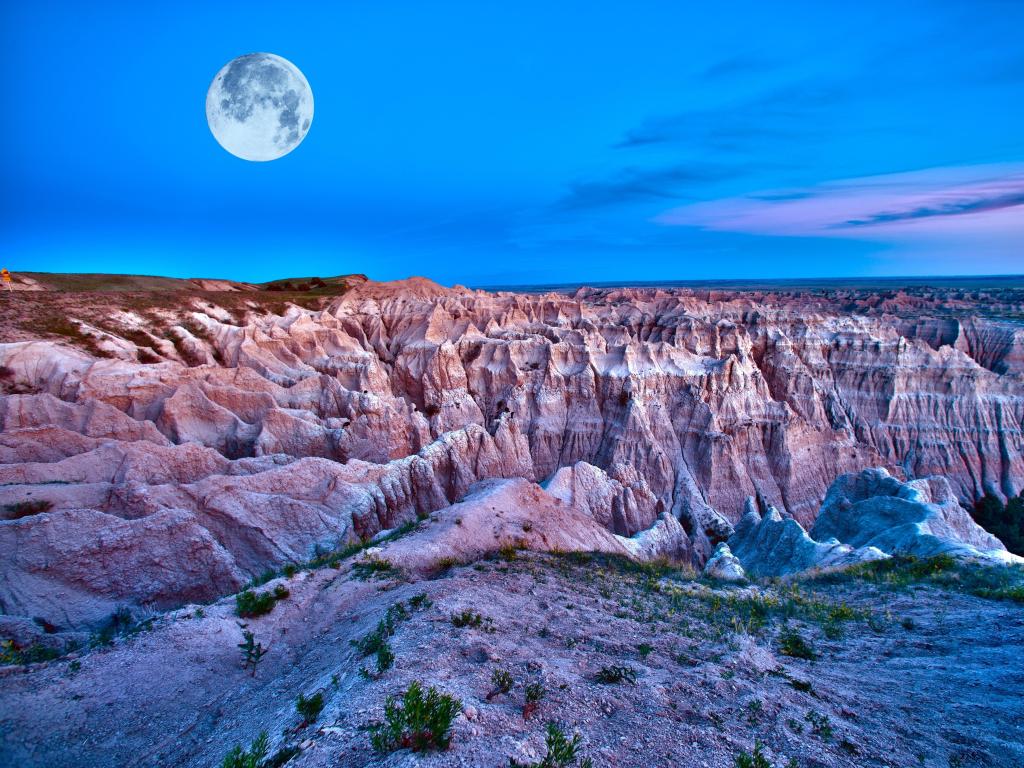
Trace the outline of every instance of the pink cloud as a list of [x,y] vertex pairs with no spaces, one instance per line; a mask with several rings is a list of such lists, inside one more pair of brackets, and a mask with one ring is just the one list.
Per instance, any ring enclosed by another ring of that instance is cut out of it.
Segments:
[[835,181],[801,189],[772,190],[675,208],[657,216],[655,222],[670,226],[695,226],[711,230],[785,236],[815,236],[888,240],[990,236],[1018,233],[1024,235],[1024,163],[940,168]]

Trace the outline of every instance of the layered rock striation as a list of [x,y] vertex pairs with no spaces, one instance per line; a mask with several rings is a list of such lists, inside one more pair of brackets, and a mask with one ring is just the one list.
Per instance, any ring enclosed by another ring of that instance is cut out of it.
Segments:
[[[633,554],[658,553],[703,562],[732,532],[750,495],[809,529],[831,482],[844,473],[881,465],[898,477],[947,477],[952,500],[970,501],[985,492],[1012,495],[1024,485],[1024,331],[1014,321],[982,317],[974,304],[956,296],[922,298],[834,292],[818,294],[639,289],[580,290],[571,295],[490,293],[411,280],[390,284],[362,282],[317,310],[288,305],[273,313],[244,297],[226,310],[215,298],[182,299],[178,312],[118,310],[119,326],[74,308],[65,311],[78,336],[0,344],[0,483],[2,574],[0,606],[5,614],[41,616],[59,626],[88,623],[126,601],[160,607],[216,597],[265,569],[372,535],[457,503],[480,480],[511,477],[544,484],[546,496],[596,521]],[[39,502],[48,509],[28,514],[25,502]],[[46,293],[59,313],[61,293]]]

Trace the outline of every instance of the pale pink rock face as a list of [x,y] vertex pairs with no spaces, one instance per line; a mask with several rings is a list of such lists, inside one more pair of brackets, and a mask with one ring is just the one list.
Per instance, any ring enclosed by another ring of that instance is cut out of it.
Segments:
[[[190,600],[212,599],[263,570],[397,526],[460,501],[481,480],[510,477],[542,485],[541,509],[572,508],[634,554],[656,552],[703,563],[741,518],[746,497],[754,496],[810,529],[829,485],[841,474],[879,466],[902,478],[944,476],[956,498],[967,502],[985,492],[1014,493],[1024,485],[1024,331],[1010,322],[985,319],[954,294],[930,299],[893,292],[812,295],[645,289],[581,290],[573,295],[527,295],[448,289],[419,278],[397,283],[362,283],[319,312],[292,306],[282,314],[250,314],[234,325],[213,309],[183,312],[180,348],[161,343],[161,361],[140,365],[128,340],[109,345],[116,359],[102,359],[53,341],[0,344],[6,394],[0,401],[0,506],[42,498],[53,510],[0,523],[0,549],[19,547],[19,558],[4,558],[0,602],[32,616],[33,606],[53,605],[52,584],[64,584],[76,611],[44,617],[62,626],[99,621],[117,601],[166,607],[178,590]],[[108,529],[119,545],[111,551],[85,545]],[[85,577],[90,562],[108,581]]]

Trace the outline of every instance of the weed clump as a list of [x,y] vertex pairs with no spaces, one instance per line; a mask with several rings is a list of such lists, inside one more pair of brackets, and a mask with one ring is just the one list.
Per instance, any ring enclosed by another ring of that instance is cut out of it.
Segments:
[[463,611],[451,616],[451,624],[457,628],[466,628],[481,629],[484,631],[494,632],[492,620],[477,613],[469,611]]
[[[540,762],[532,763],[521,763],[510,757],[509,768],[569,768],[577,762],[581,741],[580,734],[575,734],[570,740],[557,724],[552,722],[547,724],[546,745],[546,755]],[[592,761],[588,759],[581,759],[579,763],[580,768],[588,768],[592,767]]]
[[635,684],[637,679],[637,672],[633,667],[613,665],[602,667],[598,672],[595,678],[597,682],[604,684],[616,684],[624,682]]
[[21,665],[44,662],[58,658],[61,654],[60,650],[35,643],[23,647],[18,645],[11,639],[0,641],[0,665]]
[[753,754],[742,752],[736,757],[734,762],[735,768],[772,768],[771,764],[767,758],[763,753],[760,741],[755,741]]
[[494,670],[491,676],[491,682],[494,687],[487,695],[488,700],[500,694],[508,694],[514,686],[514,679],[509,671],[499,668]]
[[237,745],[225,756],[220,768],[262,768],[264,760],[269,752],[269,739],[267,731],[262,731],[252,743],[248,750],[243,750],[242,745]]
[[300,694],[296,702],[296,711],[302,719],[302,725],[310,724],[316,721],[324,707],[324,701],[322,691],[318,691],[308,698],[303,694]]
[[248,589],[236,595],[236,615],[245,618],[250,618],[264,615],[272,611],[277,601],[288,598],[290,594],[287,589],[279,585],[272,591],[257,593]]
[[256,670],[258,665],[269,650],[269,647],[265,647],[260,643],[255,640],[255,636],[253,632],[248,630],[243,630],[243,642],[239,643],[237,647],[241,650],[243,661],[243,670],[247,669],[251,669],[251,675],[255,678]]
[[546,690],[541,682],[533,682],[526,685],[524,692],[525,696],[525,701],[522,712],[524,720],[528,720],[540,707],[540,703],[546,694]]
[[399,571],[392,563],[385,559],[374,556],[370,556],[353,564],[352,569],[352,573],[356,578],[364,581],[373,578],[391,578],[397,576]]
[[815,651],[808,641],[804,639],[796,629],[789,627],[784,627],[778,638],[778,648],[780,653],[787,656],[809,660],[813,660],[817,658]]
[[[388,640],[395,634],[398,623],[407,619],[410,615],[403,602],[400,601],[390,607],[385,615],[378,623],[375,629],[357,640],[351,641],[362,657],[375,656],[378,675],[382,674],[392,667],[395,660],[395,655]],[[425,593],[420,593],[409,600],[414,609],[421,609],[429,607],[432,603]]]
[[419,681],[414,681],[399,700],[389,697],[385,706],[384,721],[370,727],[371,743],[375,750],[384,753],[406,748],[419,752],[447,749],[450,743],[452,724],[461,707],[461,701],[432,687],[424,691]]
[[805,713],[805,719],[811,726],[812,732],[824,740],[830,740],[834,734],[829,715],[812,710]]

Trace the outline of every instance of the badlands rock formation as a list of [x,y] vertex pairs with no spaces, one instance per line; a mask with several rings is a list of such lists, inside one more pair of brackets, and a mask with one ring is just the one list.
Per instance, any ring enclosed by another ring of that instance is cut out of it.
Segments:
[[704,573],[717,578],[732,565],[725,556],[737,557],[745,572],[757,577],[786,575],[812,569],[834,569],[897,555],[925,558],[946,555],[994,564],[1021,563],[1024,559],[1010,554],[999,540],[976,524],[961,506],[945,478],[933,477],[902,483],[883,469],[868,469],[860,473],[843,475],[831,486],[810,535],[794,519],[784,519],[773,506],[760,515],[755,498],[748,499],[746,511],[726,546],[722,543]]
[[[571,295],[486,293],[414,279],[392,284],[358,282],[343,295],[306,308],[289,303],[267,308],[258,290],[180,295],[172,309],[136,293],[94,301],[56,292],[21,293],[40,333],[11,330],[20,341],[0,345],[0,505],[9,519],[0,522],[0,608],[7,615],[38,617],[62,629],[96,623],[124,604],[161,609],[230,592],[264,570],[374,535],[458,503],[483,479],[519,478],[514,494],[532,495],[536,505],[595,520],[608,547],[703,562],[732,532],[750,495],[809,528],[831,482],[841,474],[881,465],[898,477],[947,477],[952,500],[971,501],[983,493],[1014,494],[1024,485],[1024,329],[1011,320],[980,316],[979,308],[1008,307],[961,291],[921,294],[838,291],[813,294],[640,289],[580,290]],[[26,501],[48,509],[26,515]]]

